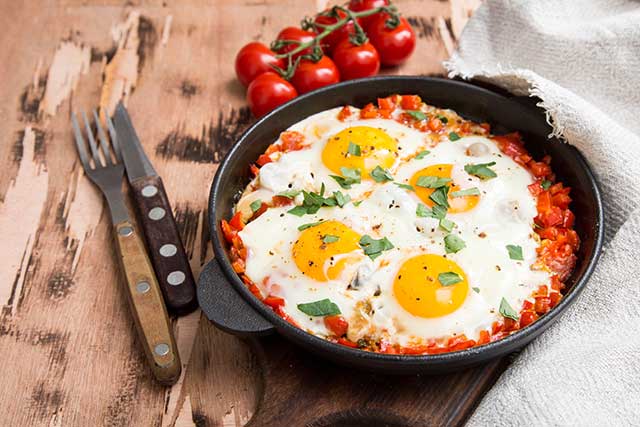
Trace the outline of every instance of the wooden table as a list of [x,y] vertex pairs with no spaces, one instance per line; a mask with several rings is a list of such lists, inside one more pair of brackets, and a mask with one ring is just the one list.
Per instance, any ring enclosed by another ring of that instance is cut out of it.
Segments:
[[[182,379],[170,389],[154,384],[134,333],[133,321],[127,309],[110,231],[109,216],[99,193],[85,177],[77,159],[70,130],[69,113],[100,105],[111,110],[119,99],[125,99],[146,150],[164,180],[195,275],[212,255],[206,221],[207,193],[219,160],[253,119],[245,105],[243,88],[234,80],[233,59],[236,51],[250,40],[270,41],[285,25],[291,25],[325,5],[325,0],[161,1],[72,0],[44,1],[4,1],[0,6],[0,136],[0,234],[3,246],[0,268],[0,346],[3,350],[0,395],[0,414],[4,425],[92,426],[97,425],[238,426],[249,420],[259,395],[260,379],[255,359],[246,343],[215,329],[197,312],[173,321],[184,366]],[[449,56],[464,24],[480,0],[398,0],[397,5],[414,26],[419,38],[416,52],[408,63],[387,73],[442,75],[441,61]]]

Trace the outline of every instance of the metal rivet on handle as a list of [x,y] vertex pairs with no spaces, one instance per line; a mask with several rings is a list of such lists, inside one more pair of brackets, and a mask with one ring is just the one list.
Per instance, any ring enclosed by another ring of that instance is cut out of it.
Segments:
[[163,208],[159,207],[155,207],[150,210],[148,214],[149,218],[153,220],[159,220],[163,218],[165,216],[166,212]]
[[129,226],[122,226],[118,231],[118,233],[122,236],[128,236],[132,234],[133,232],[133,228]]
[[167,281],[170,285],[175,286],[182,284],[185,280],[186,278],[185,274],[181,271],[172,271],[167,277]]
[[141,191],[141,194],[145,197],[152,197],[158,193],[158,189],[156,186],[152,185],[148,185],[144,187],[143,187]]
[[136,284],[136,288],[137,292],[143,294],[149,291],[150,289],[150,284],[146,281],[141,281]]
[[159,253],[164,257],[170,257],[176,254],[177,252],[177,248],[175,245],[171,244],[166,244],[162,246],[161,246],[159,250]]
[[164,343],[160,343],[155,346],[154,349],[155,354],[159,356],[164,356],[168,354],[170,349],[168,344]]

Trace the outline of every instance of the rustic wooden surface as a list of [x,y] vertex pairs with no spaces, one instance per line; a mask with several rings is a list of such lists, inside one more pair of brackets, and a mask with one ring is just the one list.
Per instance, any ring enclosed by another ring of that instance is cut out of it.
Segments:
[[[0,416],[4,425],[107,426],[238,426],[250,420],[262,388],[258,364],[248,344],[216,330],[197,312],[173,321],[184,369],[180,381],[169,389],[155,384],[146,365],[126,303],[122,275],[118,268],[108,213],[98,192],[84,175],[74,152],[68,114],[99,105],[111,110],[121,98],[128,106],[146,150],[165,183],[195,275],[211,256],[205,213],[208,188],[219,160],[252,119],[243,101],[243,90],[233,77],[233,56],[240,46],[252,39],[271,40],[282,26],[296,24],[301,17],[323,7],[326,1],[300,0],[135,1],[95,0],[19,1],[0,1],[0,235],[3,241],[0,269],[0,346],[3,350],[0,390]],[[400,0],[396,2],[414,26],[419,38],[417,51],[406,65],[389,73],[438,75],[444,71],[439,63],[449,55],[466,20],[480,0]]]

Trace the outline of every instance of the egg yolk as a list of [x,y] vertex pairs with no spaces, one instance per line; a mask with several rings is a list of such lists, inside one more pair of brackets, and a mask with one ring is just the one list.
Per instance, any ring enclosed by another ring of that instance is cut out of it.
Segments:
[[292,250],[292,254],[296,265],[302,273],[318,281],[324,281],[336,279],[348,263],[356,261],[360,256],[356,254],[352,255],[345,255],[357,250],[359,246],[360,235],[345,225],[337,221],[326,221],[304,230],[294,244]]
[[[432,254],[424,254],[409,259],[401,266],[395,278],[393,288],[396,300],[402,307],[413,315],[425,318],[433,318],[445,316],[455,311],[463,304],[468,292],[468,285],[467,278],[463,270],[454,262],[441,256]],[[446,286],[442,285],[439,280],[440,273],[457,273],[462,280],[457,283]]]
[[[415,190],[416,195],[428,206],[433,207],[434,203],[430,198],[430,196],[436,189],[421,187],[416,184],[421,176],[433,176],[443,178],[451,178],[451,172],[454,165],[448,164],[437,164],[426,167],[414,174],[410,180],[410,184]],[[479,201],[479,196],[475,195],[456,197],[451,196],[452,193],[461,189],[453,181],[448,184],[450,188],[448,193],[449,213],[459,213],[468,211],[474,208]]]
[[381,129],[365,126],[357,126],[344,129],[329,139],[322,152],[322,160],[326,167],[337,174],[342,175],[341,167],[360,169],[362,179],[371,179],[369,172],[379,166],[385,169],[389,168],[394,164],[398,149],[397,142]]

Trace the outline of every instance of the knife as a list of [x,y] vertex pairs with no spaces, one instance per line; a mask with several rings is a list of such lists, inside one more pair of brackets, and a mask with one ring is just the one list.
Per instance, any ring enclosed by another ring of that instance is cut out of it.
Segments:
[[174,314],[185,314],[194,310],[197,306],[195,283],[163,183],[144,152],[125,106],[120,101],[116,108],[113,121],[116,132],[139,219],[146,237],[147,247],[168,311]]

